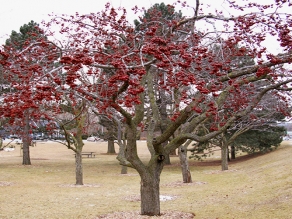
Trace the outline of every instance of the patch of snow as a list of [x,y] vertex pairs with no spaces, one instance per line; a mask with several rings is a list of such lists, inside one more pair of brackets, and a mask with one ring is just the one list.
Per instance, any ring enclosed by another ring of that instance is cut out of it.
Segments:
[[167,201],[175,199],[176,198],[172,196],[160,195],[160,201]]
[[10,152],[15,150],[15,148],[4,148],[3,150],[7,152]]

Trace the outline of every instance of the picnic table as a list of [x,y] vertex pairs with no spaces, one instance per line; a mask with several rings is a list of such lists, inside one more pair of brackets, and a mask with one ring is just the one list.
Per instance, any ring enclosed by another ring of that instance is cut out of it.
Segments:
[[[81,155],[83,156],[87,156],[88,158],[91,157],[91,158],[95,157],[95,152],[82,152]],[[76,158],[76,153],[75,156]]]

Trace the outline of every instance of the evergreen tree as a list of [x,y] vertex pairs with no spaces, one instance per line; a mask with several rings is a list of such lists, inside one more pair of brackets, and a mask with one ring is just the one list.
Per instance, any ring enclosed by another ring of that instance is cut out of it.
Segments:
[[134,21],[135,26],[137,27],[142,24],[146,24],[149,22],[154,21],[156,21],[152,19],[155,17],[155,18],[160,17],[160,19],[171,21],[176,19],[180,19],[182,18],[182,14],[181,11],[177,12],[175,11],[173,6],[169,5],[165,5],[162,1],[162,3],[157,3],[155,4],[147,10],[144,11],[144,16],[142,17],[140,17],[139,22],[136,18]]
[[6,41],[5,45],[9,47],[12,47],[18,50],[20,50],[24,48],[24,46],[38,39],[47,39],[46,36],[43,35],[44,31],[39,28],[39,24],[33,21],[31,21],[27,24],[24,24],[24,25],[20,27],[19,32],[13,31],[15,30],[12,31],[10,36]]
[[266,125],[265,126],[261,126],[256,129],[253,129],[249,130],[238,136],[232,144],[234,147],[235,145],[236,150],[240,150],[244,152],[250,153],[261,152],[266,152],[270,151],[274,148],[277,148],[283,140],[283,136],[287,135],[286,134],[286,130],[285,127]]

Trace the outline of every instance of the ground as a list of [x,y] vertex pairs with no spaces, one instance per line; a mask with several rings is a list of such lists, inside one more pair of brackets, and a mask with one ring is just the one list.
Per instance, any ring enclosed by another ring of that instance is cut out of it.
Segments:
[[[116,155],[106,155],[107,147],[106,142],[85,142],[84,151],[96,151],[96,158],[83,157],[84,181],[84,186],[75,186],[75,168],[74,153],[63,145],[50,142],[38,142],[36,147],[30,147],[32,165],[25,166],[21,165],[22,161],[21,152],[17,144],[14,151],[0,151],[0,219],[17,219],[28,218],[41,219],[45,218],[56,219],[64,218],[69,219],[127,218],[151,218],[139,215],[140,205],[139,193],[140,189],[140,178],[136,171],[129,168],[127,174],[120,174],[121,168],[116,159]],[[291,183],[292,179],[292,161],[290,157],[292,151],[291,142],[287,141],[285,145],[271,153],[240,157],[230,163],[228,171],[221,171],[220,162],[220,154],[215,154],[214,158],[203,161],[190,160],[190,167],[193,180],[191,184],[182,183],[182,179],[179,161],[177,156],[171,157],[171,165],[165,166],[161,176],[161,216],[152,218],[185,218],[206,219],[204,218],[244,219],[289,218],[291,213],[292,193]],[[138,142],[138,152],[143,161],[149,161],[149,156],[145,142]]]
[[95,218],[98,219],[145,219],[150,218],[169,219],[180,219],[178,218],[185,219],[191,219],[195,217],[195,215],[191,213],[180,212],[172,211],[168,211],[164,212],[159,216],[146,216],[140,215],[140,213],[136,211],[132,212],[117,212],[112,214],[100,215],[102,216]]

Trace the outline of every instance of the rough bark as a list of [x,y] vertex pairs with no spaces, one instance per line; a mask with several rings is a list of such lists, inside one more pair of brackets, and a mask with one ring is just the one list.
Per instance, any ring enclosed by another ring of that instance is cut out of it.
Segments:
[[76,170],[76,185],[83,185],[83,171],[82,158],[81,151],[77,151],[76,154],[75,162]]
[[192,183],[192,179],[191,174],[189,167],[187,155],[187,148],[183,145],[179,147],[178,152],[181,166],[183,181],[183,183]]
[[[160,99],[158,100],[159,110],[161,118],[161,122],[160,126],[161,134],[163,134],[167,128],[168,122],[167,104],[167,99],[165,93],[165,91],[160,91]],[[168,155],[165,155],[165,159],[164,164],[167,165],[171,165],[170,156],[170,154],[166,154]],[[167,141],[162,144],[164,148],[168,143],[168,141]]]
[[140,189],[141,197],[141,213],[142,215],[155,216],[160,215],[160,190],[159,186],[160,180],[160,174],[147,174],[147,176],[141,177],[141,185]]
[[30,157],[30,153],[29,146],[28,142],[24,141],[23,142],[23,160],[22,164],[25,165],[31,165]]
[[[165,155],[165,157],[164,164],[167,165],[171,165],[170,156],[170,154],[169,154]],[[163,143],[163,147],[164,147],[168,144],[167,143],[168,142]]]
[[107,154],[116,154],[116,153],[114,145],[114,140],[110,139],[108,141],[108,147]]
[[23,165],[31,165],[30,154],[30,147],[29,149],[30,141],[31,140],[29,134],[29,115],[27,111],[26,110],[24,117],[24,124],[25,122],[24,130],[23,139],[22,137],[23,145]]
[[227,170],[228,170],[228,148],[227,146],[223,144],[221,148],[221,163],[222,171]]

